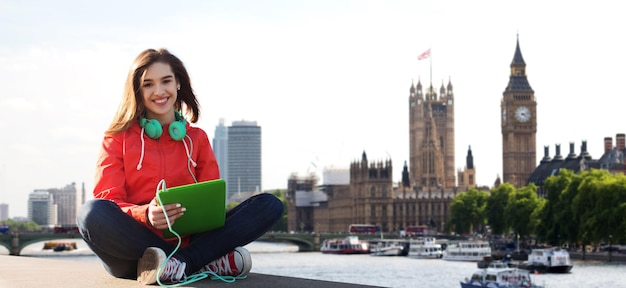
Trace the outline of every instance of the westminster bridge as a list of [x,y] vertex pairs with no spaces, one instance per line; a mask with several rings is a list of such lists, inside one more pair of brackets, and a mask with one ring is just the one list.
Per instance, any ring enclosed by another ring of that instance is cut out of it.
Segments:
[[[262,242],[287,243],[297,245],[299,252],[304,252],[319,251],[321,243],[326,239],[343,238],[351,235],[346,233],[294,233],[268,232],[256,240]],[[19,256],[24,247],[44,241],[48,241],[60,239],[76,239],[82,241],[80,233],[72,233],[32,232],[30,233],[14,233],[0,234],[0,244],[9,250],[10,255]],[[595,253],[589,253],[570,251],[570,256],[574,259],[607,261],[609,262],[613,261],[626,262],[626,254],[605,252]],[[370,240],[381,239],[381,234],[359,234],[359,239]],[[383,236],[389,237],[387,234]]]
[[59,233],[45,232],[39,233],[35,232],[21,233],[16,233],[12,232],[10,233],[0,234],[0,244],[9,250],[9,255],[19,256],[23,248],[29,245],[44,241],[54,240],[61,239],[77,239],[82,240],[80,233]]
[[[326,239],[337,238],[342,238],[350,235],[345,233],[291,233],[269,232],[257,239],[257,241],[264,242],[287,243],[297,245],[299,252],[319,251],[321,243]],[[10,255],[19,256],[23,248],[29,245],[44,241],[48,241],[60,239],[73,239],[82,240],[81,235],[77,233],[28,232],[30,233],[16,233],[0,234],[0,244],[9,250]],[[359,234],[359,238],[364,240],[377,239],[381,237],[379,234]]]
[[[256,240],[260,242],[276,242],[293,244],[298,246],[298,251],[301,252],[320,251],[320,247],[324,240],[331,239],[342,238],[356,234],[338,233],[290,233],[268,232]],[[359,239],[367,240],[380,239],[382,235],[378,234],[358,234]]]

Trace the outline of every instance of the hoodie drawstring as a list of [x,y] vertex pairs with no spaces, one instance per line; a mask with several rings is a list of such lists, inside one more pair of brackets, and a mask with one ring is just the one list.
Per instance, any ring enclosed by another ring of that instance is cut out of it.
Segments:
[[139,161],[137,165],[137,170],[140,170],[142,167],[142,163],[144,155],[144,149],[145,145],[144,138],[144,127],[142,127],[140,136],[141,142],[141,155]]
[[[198,182],[196,178],[191,169],[191,166],[196,167],[197,167],[197,163],[192,159],[193,147],[193,143],[192,139],[189,135],[185,135],[185,136],[186,137],[181,140],[183,143],[188,160],[188,170],[190,174],[196,183]],[[137,170],[141,170],[145,151],[144,128],[142,127],[140,136],[141,144],[141,151],[140,158],[137,165]],[[189,139],[190,147],[186,144],[185,138]]]
[[[182,141],[184,145],[188,158],[188,170],[194,181],[196,183],[198,182],[196,178],[191,169],[190,164],[194,167],[198,166],[197,165],[197,164],[192,158],[193,146],[193,142],[190,136],[187,135],[186,134],[184,139],[183,137]],[[191,148],[190,150],[186,143],[185,141],[185,138],[190,139],[189,140]]]

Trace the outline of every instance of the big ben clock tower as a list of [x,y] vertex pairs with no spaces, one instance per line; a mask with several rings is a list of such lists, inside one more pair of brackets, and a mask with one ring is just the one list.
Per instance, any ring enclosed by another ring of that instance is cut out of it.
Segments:
[[526,67],[520,48],[518,36],[514,57],[510,67],[511,74],[501,102],[501,110],[502,120],[501,124],[503,151],[503,181],[513,184],[516,187],[525,186],[531,174],[536,167],[536,140],[537,124],[536,103],[533,90],[528,81],[525,69]]

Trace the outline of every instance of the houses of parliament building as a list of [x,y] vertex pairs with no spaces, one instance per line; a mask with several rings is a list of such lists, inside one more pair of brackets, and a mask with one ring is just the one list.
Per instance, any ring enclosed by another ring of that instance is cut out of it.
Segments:
[[[450,217],[450,205],[455,195],[476,187],[476,176],[471,147],[467,151],[465,167],[455,171],[455,96],[451,81],[437,89],[430,82],[425,88],[419,80],[417,84],[411,84],[408,99],[409,123],[409,163],[404,162],[401,181],[394,183],[392,160],[371,161],[363,151],[361,159],[351,162],[348,170],[325,171],[323,185],[318,185],[316,176],[299,177],[293,174],[289,179],[286,194],[288,209],[288,229],[292,231],[313,232],[347,232],[350,224],[371,224],[379,226],[382,232],[388,233],[400,230],[412,225],[427,225],[440,232]],[[528,178],[536,167],[535,138],[537,124],[534,92],[526,79],[525,66],[518,39],[512,63],[510,78],[501,100],[502,118],[503,168],[503,181],[511,183],[518,187],[525,185]],[[495,185],[501,180],[497,179]]]

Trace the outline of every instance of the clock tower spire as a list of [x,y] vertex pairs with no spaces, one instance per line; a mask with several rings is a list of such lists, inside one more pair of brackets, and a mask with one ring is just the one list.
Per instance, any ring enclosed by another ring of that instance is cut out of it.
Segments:
[[511,183],[516,187],[520,187],[525,185],[536,166],[536,145],[537,117],[536,110],[537,104],[535,99],[534,92],[528,81],[526,73],[526,65],[521,52],[518,35],[514,56],[510,66],[510,75],[508,84],[503,93],[501,104],[501,110],[502,120],[501,124],[503,151],[503,181]]

